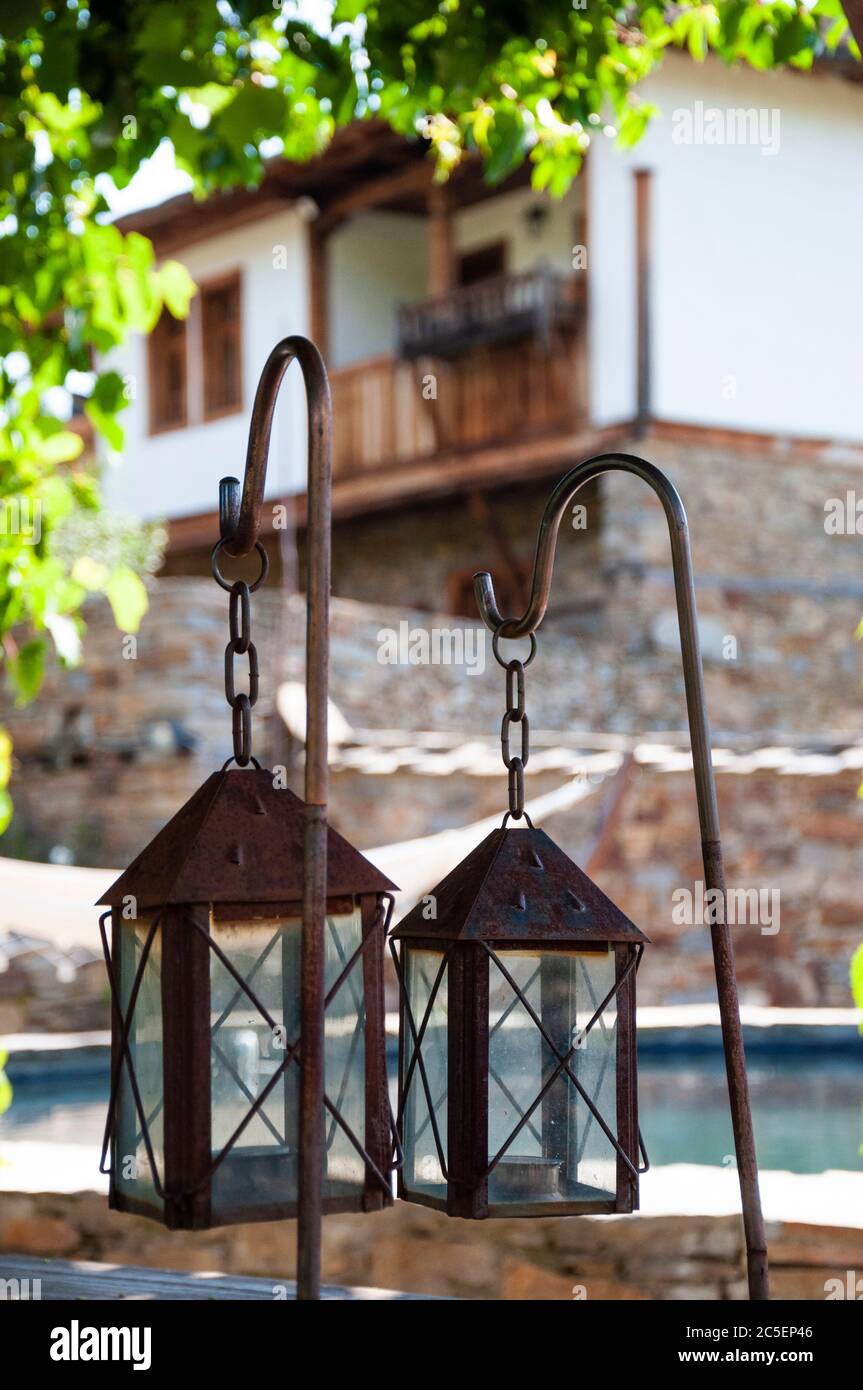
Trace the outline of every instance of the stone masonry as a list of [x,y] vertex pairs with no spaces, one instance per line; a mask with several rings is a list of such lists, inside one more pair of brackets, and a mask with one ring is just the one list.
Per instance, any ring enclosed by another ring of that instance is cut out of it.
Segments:
[[[747,1298],[741,1222],[737,1217],[648,1217],[462,1221],[402,1201],[381,1214],[326,1217],[324,1223],[323,1274],[325,1282],[473,1299],[586,1301],[605,1300],[739,1300]],[[128,1265],[273,1277],[274,1286],[295,1274],[295,1224],[290,1222],[243,1225],[204,1232],[169,1232],[154,1222],[109,1211],[103,1195],[84,1192],[72,1194],[18,1194],[6,1196],[0,1210],[0,1252]],[[861,1269],[863,1238],[861,1230],[772,1221],[767,1229],[773,1299],[821,1300],[847,1282],[847,1271]]]

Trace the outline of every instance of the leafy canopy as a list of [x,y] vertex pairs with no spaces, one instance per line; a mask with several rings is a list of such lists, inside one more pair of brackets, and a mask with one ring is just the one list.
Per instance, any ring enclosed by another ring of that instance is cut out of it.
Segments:
[[[133,630],[147,601],[135,568],[120,554],[109,564],[86,521],[99,511],[93,471],[82,463],[82,432],[67,422],[71,392],[87,397],[83,411],[107,452],[121,452],[128,386],[110,366],[110,353],[131,332],[148,332],[164,309],[185,315],[195,286],[176,261],[157,266],[151,243],[134,231],[124,235],[109,219],[105,180],[122,189],[162,142],[169,139],[197,194],[261,181],[267,156],[305,161],[323,149],[337,126],[375,116],[408,138],[426,137],[443,178],[467,152],[479,153],[493,182],[530,160],[534,187],[561,196],[578,173],[594,126],[602,126],[626,146],[639,140],[654,110],[639,98],[639,86],[670,46],[763,70],[787,64],[804,69],[848,38],[839,0],[804,5],[788,0],[612,4],[602,0],[490,0],[486,3],[342,0],[310,7],[227,0],[3,0],[0,26],[0,658],[24,699],[37,691],[49,634],[62,661],[76,660],[82,601],[91,590],[108,594],[119,625]],[[0,829],[7,814],[8,742],[0,743]],[[39,536],[22,524],[39,513]]]

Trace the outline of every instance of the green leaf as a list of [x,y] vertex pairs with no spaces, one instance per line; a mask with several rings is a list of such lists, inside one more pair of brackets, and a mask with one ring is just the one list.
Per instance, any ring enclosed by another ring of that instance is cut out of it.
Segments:
[[[5,1067],[8,1060],[8,1052],[0,1049],[0,1116],[11,1106],[13,1092],[11,1084],[5,1072]],[[2,823],[2,806],[0,806],[0,829],[5,828]]]
[[113,414],[102,409],[94,400],[90,399],[85,403],[84,410],[86,415],[100,434],[104,437],[112,450],[117,453],[123,448],[124,434],[122,427]]
[[125,394],[125,389],[122,377],[115,370],[101,374],[96,381],[90,399],[97,404],[100,410],[115,413],[124,408],[128,404]]
[[5,788],[0,788],[0,835],[7,828],[12,816],[13,808],[13,804],[10,796],[8,792]]
[[[851,961],[850,974],[851,993],[856,1007],[863,1011],[863,943],[855,951]],[[858,1028],[863,1034],[863,1020],[862,1018]]]
[[0,728],[0,788],[5,788],[9,781],[11,774],[11,740],[5,729]]
[[99,592],[103,591],[110,573],[108,566],[88,555],[82,555],[76,560],[72,570],[72,578],[90,592]]
[[274,87],[264,87],[251,83],[247,83],[239,89],[233,102],[220,113],[216,119],[218,131],[233,147],[236,152],[241,152],[246,144],[255,143],[258,139],[281,132],[286,113],[286,100],[282,91]]
[[137,632],[142,618],[147,610],[148,600],[146,589],[140,578],[130,567],[121,565],[114,569],[105,584],[104,591],[111,605],[116,624],[123,631],[129,633]]
[[346,22],[353,23],[367,7],[367,0],[336,0],[332,18],[333,25]]
[[506,108],[501,108],[495,111],[494,121],[490,124],[488,132],[488,142],[491,153],[486,166],[486,178],[491,184],[502,180],[522,162],[526,148],[526,141],[524,125],[520,115]]
[[38,447],[39,456],[42,463],[52,466],[72,461],[80,455],[84,446],[83,438],[74,432],[61,430],[50,435],[42,441]]
[[158,273],[158,288],[165,305],[174,318],[182,319],[187,316],[191,300],[197,291],[197,287],[185,266],[174,260],[169,260],[163,263]]
[[8,662],[8,668],[20,703],[26,703],[34,697],[40,687],[43,675],[46,645],[43,638],[34,638],[23,645],[14,659]]

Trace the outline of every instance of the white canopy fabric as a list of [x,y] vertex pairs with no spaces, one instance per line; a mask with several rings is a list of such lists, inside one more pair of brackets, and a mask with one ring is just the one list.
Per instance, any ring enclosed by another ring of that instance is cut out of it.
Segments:
[[[66,951],[79,945],[99,950],[98,919],[100,910],[94,904],[116,878],[120,869],[98,869],[37,863],[0,857],[0,940],[9,933],[40,938]],[[413,840],[362,851],[373,864],[399,885],[398,915],[405,913],[498,824],[502,818],[498,815],[469,825]],[[579,778],[527,804],[527,812],[538,824],[544,817],[567,809],[596,791],[596,786]],[[609,773],[615,771],[621,760],[619,754],[608,754]]]
[[9,933],[43,939],[65,950],[78,946],[99,950],[98,918],[100,911],[94,904],[117,876],[117,870],[74,867],[0,858],[0,940]]

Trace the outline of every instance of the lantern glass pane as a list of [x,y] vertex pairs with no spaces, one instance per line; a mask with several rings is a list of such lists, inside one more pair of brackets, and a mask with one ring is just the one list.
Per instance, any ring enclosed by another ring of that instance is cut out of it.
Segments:
[[403,1140],[404,1154],[403,1185],[406,1194],[446,1201],[447,1189],[441,1162],[447,1159],[448,1051],[448,1004],[446,967],[442,969],[443,952],[409,946],[405,953],[405,983],[412,1017],[418,1036],[428,1011],[428,1018],[421,1036],[417,1064],[412,1065],[415,1049],[412,1033],[406,1018],[404,1022],[403,1073]]
[[[241,1219],[297,1202],[300,1067],[293,1059],[275,1077],[300,1033],[301,922],[295,918],[275,918],[265,921],[213,922],[212,938],[255,997],[257,1004],[217,955],[211,951],[211,1060],[212,1150],[216,1157],[242,1124],[242,1130],[212,1176],[212,1211],[215,1220]],[[327,1009],[325,1025],[325,1084],[327,1093],[361,1143],[364,1139],[365,1018],[362,961],[360,954]],[[364,1164],[341,1126],[327,1112],[325,1198],[355,1197],[365,1178]],[[350,912],[326,918],[325,988],[329,992],[363,939],[359,905]],[[267,1093],[250,1120],[249,1111],[262,1094]]]
[[[129,1050],[160,1182],[164,1181],[163,1049],[161,982],[161,928],[157,928],[147,954],[129,1033]],[[161,1200],[157,1195],[139,1114],[136,1105],[128,1066],[124,1061],[119,1082],[112,1163],[115,1185],[125,1198],[161,1209]],[[126,1018],[136,977],[140,968],[152,922],[152,913],[132,921],[122,921],[119,930],[118,974],[121,1013]]]
[[[365,1013],[362,957],[360,953],[325,1012],[325,1087],[327,1095],[360,1143],[365,1141]],[[343,1126],[328,1111],[325,1116],[326,1165],[323,1198],[337,1199],[356,1195],[365,1184],[365,1163]],[[328,993],[347,967],[362,942],[361,914],[358,908],[353,914],[327,917],[325,940],[325,989]]]
[[615,983],[615,952],[607,947],[596,951],[499,951],[501,967],[490,961],[489,996],[489,1091],[488,1095],[489,1163],[501,1155],[488,1177],[489,1207],[531,1208],[576,1201],[608,1204],[615,1201],[617,1160],[614,1147],[568,1074],[574,1076],[613,1134],[616,1128],[616,1012],[613,998],[585,1036],[581,1033]]

